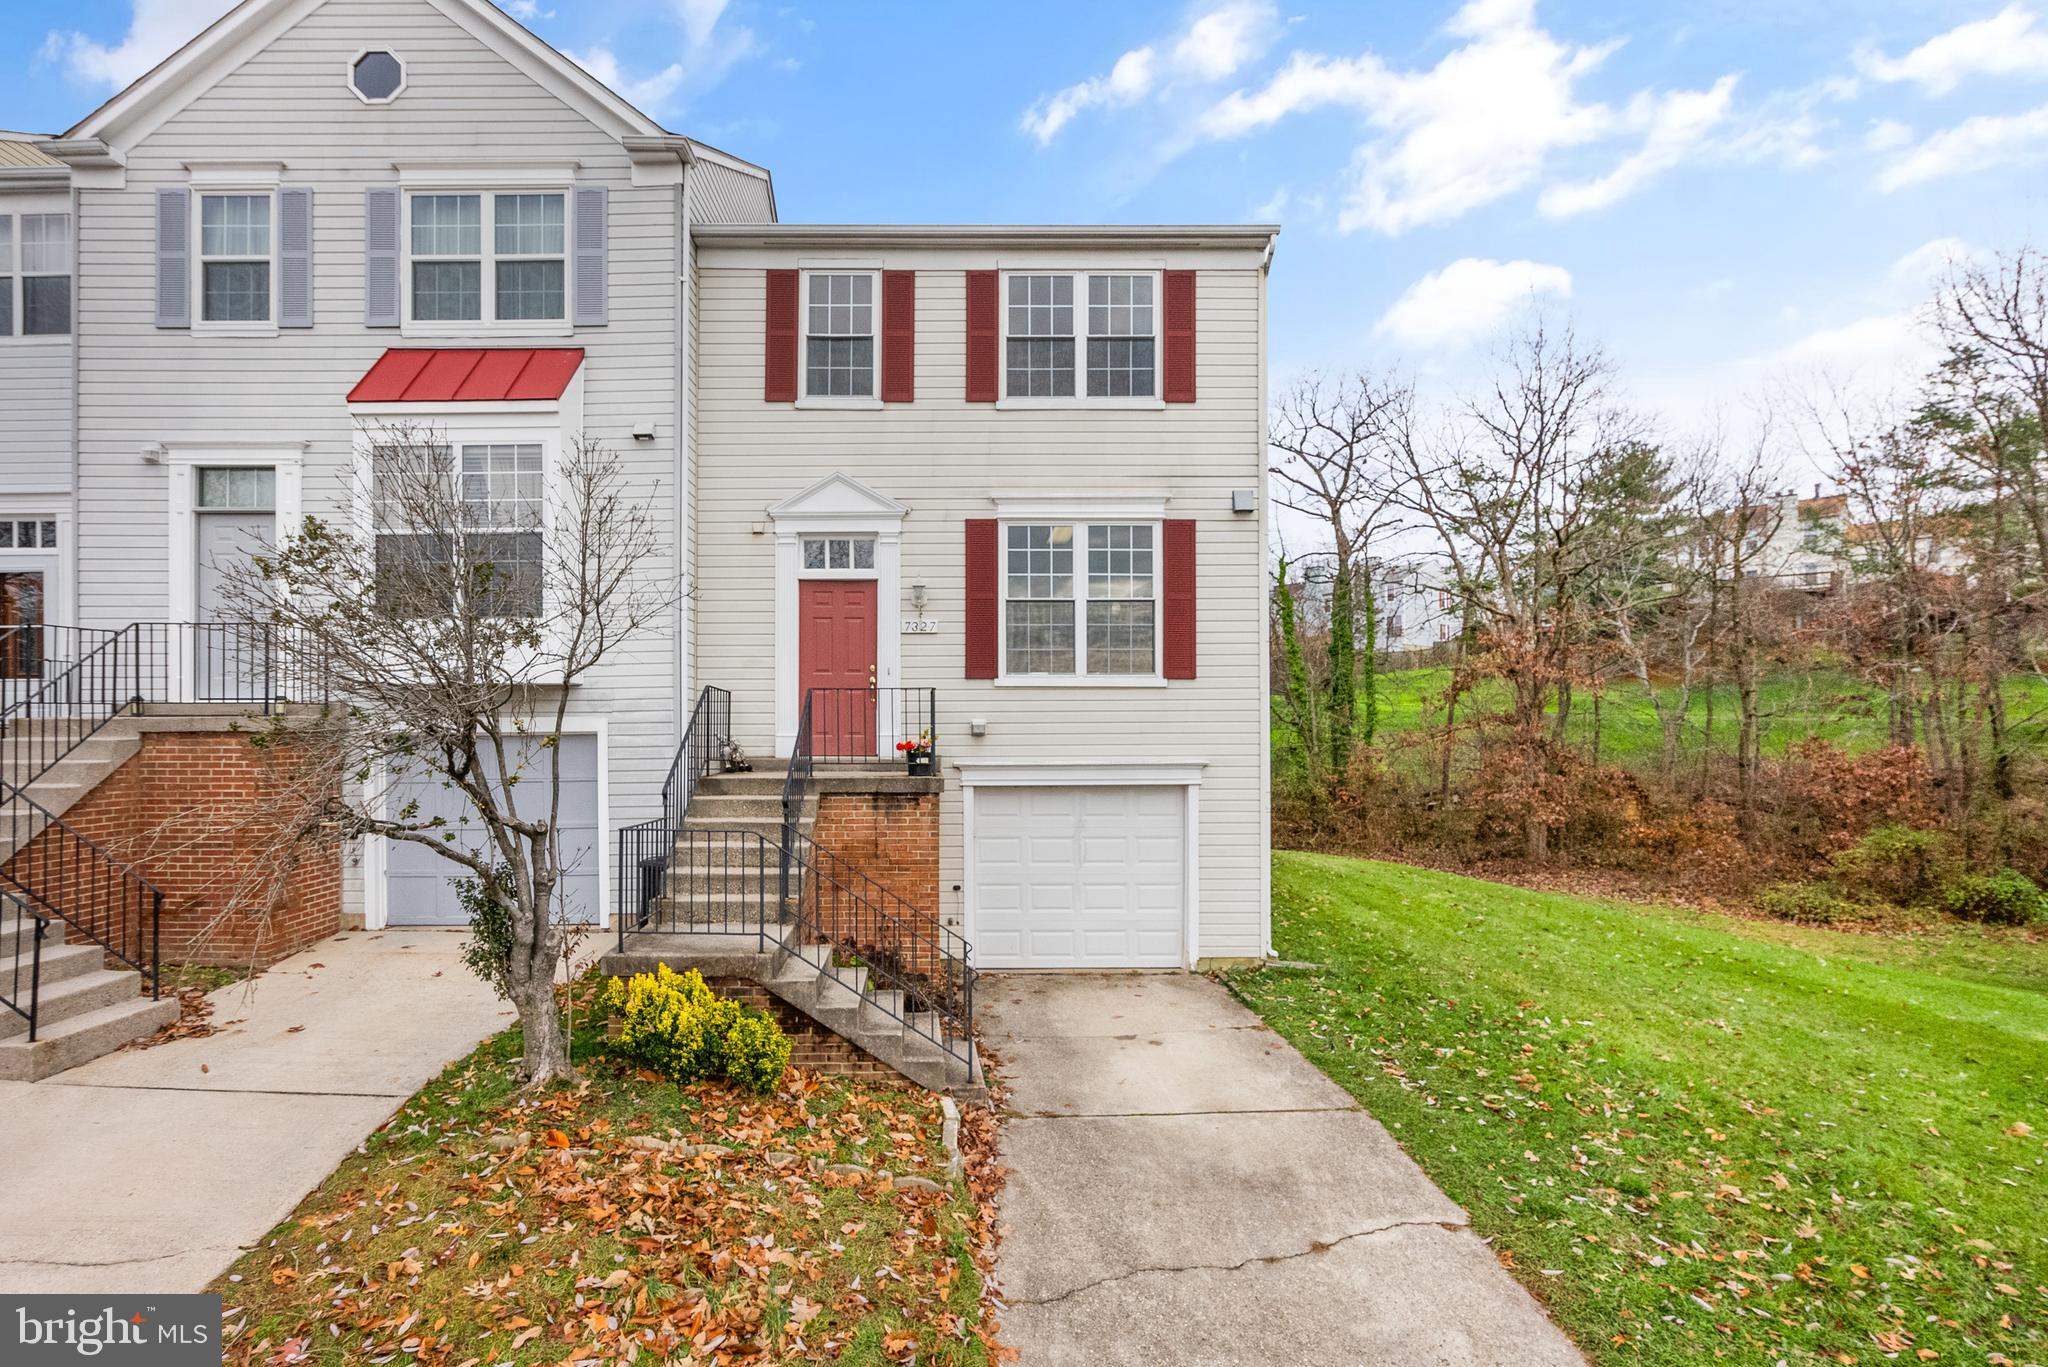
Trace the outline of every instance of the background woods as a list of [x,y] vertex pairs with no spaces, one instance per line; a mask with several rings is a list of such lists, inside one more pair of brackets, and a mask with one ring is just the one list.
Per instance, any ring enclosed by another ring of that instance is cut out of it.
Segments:
[[[1596,867],[1763,898],[1806,920],[1877,913],[1904,905],[1967,904],[1967,879],[2048,880],[2048,805],[2043,799],[2042,582],[2048,571],[2048,479],[2039,437],[2048,414],[2048,265],[2025,250],[1989,264],[1955,266],[1927,311],[1944,356],[1911,390],[1872,397],[1833,386],[1775,396],[1744,424],[1746,436],[1678,442],[1623,401],[1613,360],[1570,330],[1536,319],[1502,344],[1490,383],[1456,404],[1431,405],[1388,376],[1304,377],[1276,402],[1272,423],[1274,495],[1292,512],[1274,602],[1276,817],[1282,842],[1422,857]],[[1871,872],[1918,859],[1924,878]]]

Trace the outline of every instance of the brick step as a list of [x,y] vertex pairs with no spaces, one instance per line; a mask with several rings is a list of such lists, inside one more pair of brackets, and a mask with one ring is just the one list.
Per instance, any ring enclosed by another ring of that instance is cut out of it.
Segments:
[[[36,995],[39,1033],[46,1033],[59,1023],[103,1008],[118,1005],[142,994],[142,979],[134,970],[101,970],[54,982],[44,978]],[[0,1011],[0,1040],[27,1035],[28,1020],[10,1011]],[[27,1006],[24,983],[24,997],[17,1004]]]
[[177,1019],[181,1006],[174,996],[155,1001],[139,995],[128,1001],[89,1011],[40,1030],[33,1045],[20,1035],[0,1041],[0,1080],[36,1081],[104,1055]]

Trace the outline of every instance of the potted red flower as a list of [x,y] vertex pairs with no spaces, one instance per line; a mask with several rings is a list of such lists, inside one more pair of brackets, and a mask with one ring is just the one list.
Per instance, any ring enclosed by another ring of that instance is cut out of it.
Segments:
[[906,757],[909,775],[931,775],[934,771],[934,740],[930,729],[925,729],[918,738],[899,741],[895,749]]

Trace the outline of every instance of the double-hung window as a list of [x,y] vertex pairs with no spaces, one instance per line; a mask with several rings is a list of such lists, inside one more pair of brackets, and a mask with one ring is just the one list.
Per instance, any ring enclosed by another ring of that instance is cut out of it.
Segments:
[[415,193],[408,196],[409,310],[411,320],[423,323],[564,321],[567,317],[567,247],[566,196],[561,193]]
[[[453,446],[378,448],[372,452],[372,493],[379,595],[385,605],[419,617],[452,610],[455,593],[475,593],[479,610],[490,616],[537,616],[543,607],[545,447],[537,442],[465,442]],[[460,536],[467,581],[458,586],[449,572]],[[440,527],[421,525],[427,514],[451,514],[432,518]]]
[[268,193],[223,194],[210,193],[199,196],[199,256],[201,320],[210,323],[262,324],[272,321],[273,236],[272,227],[273,197]]
[[1014,523],[1004,529],[1004,607],[1005,677],[1151,678],[1157,675],[1157,527],[1154,523]]
[[811,272],[806,275],[804,395],[808,398],[872,398],[876,391],[875,277],[872,272]]
[[70,215],[63,213],[0,215],[0,337],[64,336],[71,332],[71,262]]
[[1150,272],[1062,273],[1018,272],[1006,276],[1004,303],[1004,398],[1011,399],[1153,400],[1157,398],[1157,274]]

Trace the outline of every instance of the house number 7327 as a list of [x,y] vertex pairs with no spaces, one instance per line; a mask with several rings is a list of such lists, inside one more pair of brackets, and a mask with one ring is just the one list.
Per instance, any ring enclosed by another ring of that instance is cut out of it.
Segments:
[[937,634],[941,628],[938,619],[924,618],[906,618],[902,620],[901,629],[902,634]]

